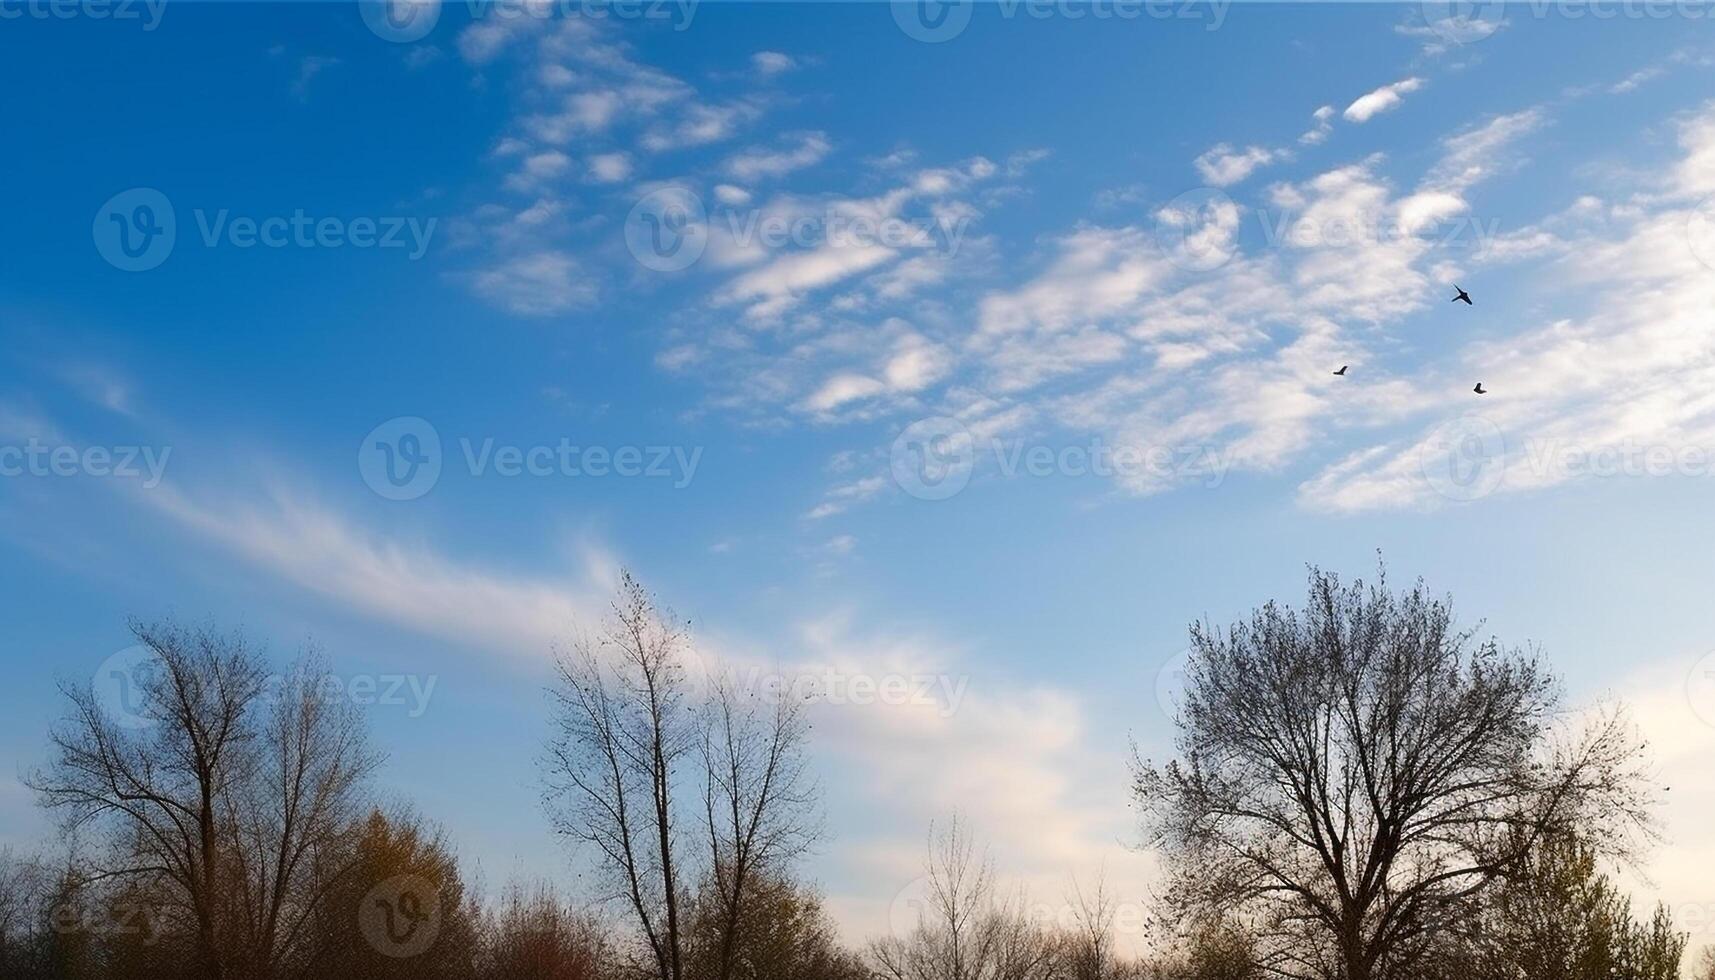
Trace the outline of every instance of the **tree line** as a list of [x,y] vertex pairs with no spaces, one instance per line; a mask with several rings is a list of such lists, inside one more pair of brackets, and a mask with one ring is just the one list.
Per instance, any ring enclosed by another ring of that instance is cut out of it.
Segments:
[[[928,833],[923,890],[907,929],[855,946],[843,940],[806,868],[826,838],[803,699],[748,690],[720,670],[693,670],[692,635],[633,577],[624,575],[606,621],[555,654],[552,734],[539,755],[544,815],[595,873],[576,896],[536,882],[510,882],[492,893],[467,878],[453,842],[409,806],[379,804],[371,780],[382,759],[350,701],[326,696],[327,663],[312,650],[276,673],[266,653],[239,634],[159,622],[132,624],[148,659],[133,674],[135,717],[116,718],[90,682],[61,684],[64,712],[27,782],[63,831],[54,857],[0,852],[0,978],[13,979],[365,980],[369,978],[563,980],[1679,980],[1688,941],[1662,906],[1641,914],[1609,877],[1656,842],[1647,754],[1619,710],[1571,711],[1542,659],[1457,627],[1450,604],[1418,583],[1400,592],[1313,569],[1302,607],[1268,603],[1231,627],[1195,624],[1173,758],[1158,763],[1134,749],[1130,795],[1140,814],[1138,845],[1160,854],[1163,868],[1142,953],[1121,949],[1118,894],[1104,881],[1071,884],[1064,915],[1047,921],[1003,880],[967,821],[954,816]],[[1715,959],[1703,958],[1696,975],[1715,980]]]

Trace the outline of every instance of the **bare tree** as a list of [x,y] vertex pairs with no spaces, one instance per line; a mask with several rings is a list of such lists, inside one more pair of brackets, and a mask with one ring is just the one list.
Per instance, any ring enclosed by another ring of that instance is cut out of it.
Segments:
[[1547,835],[1575,826],[1603,828],[1602,840],[1620,849],[1648,825],[1638,747],[1618,715],[1603,715],[1581,737],[1556,740],[1557,685],[1538,660],[1456,630],[1448,603],[1430,598],[1421,583],[1403,595],[1359,583],[1343,588],[1334,576],[1312,569],[1307,607],[1298,612],[1270,603],[1227,631],[1194,626],[1187,688],[1179,715],[1178,760],[1160,768],[1137,759],[1134,792],[1147,817],[1149,840],[1164,847],[1174,874],[1166,897],[1178,913],[1211,919],[1238,913],[1257,928],[1263,965],[1279,974],[1347,980],[1383,980],[1407,974],[1435,936],[1471,921],[1481,897]]
[[273,977],[301,956],[302,927],[317,907],[327,880],[339,872],[323,863],[331,846],[346,831],[360,781],[378,764],[351,709],[320,697],[320,670],[312,658],[293,668],[271,697],[265,662],[241,637],[173,626],[133,624],[133,633],[152,656],[131,678],[139,724],[131,726],[109,715],[91,685],[61,685],[71,713],[51,734],[55,758],[30,780],[44,805],[61,812],[69,829],[95,827],[107,830],[111,846],[88,880],[130,879],[158,894],[192,927],[198,975],[213,980],[241,973],[250,977]]
[[687,631],[660,613],[649,593],[627,572],[612,607],[612,617],[596,640],[579,639],[570,655],[558,659],[556,731],[544,762],[547,804],[556,831],[594,848],[600,865],[638,925],[657,976],[663,980],[683,980],[684,950],[681,907],[688,893],[684,878],[683,840],[676,824],[683,760],[698,748],[697,719],[686,682]]
[[1118,912],[1118,902],[1108,887],[1105,874],[1100,874],[1088,890],[1076,878],[1072,880],[1067,898],[1072,912],[1072,930],[1067,942],[1067,967],[1071,980],[1114,980],[1120,969],[1115,949],[1114,927]]
[[0,977],[28,977],[38,967],[40,936],[46,914],[44,908],[50,874],[38,860],[20,857],[8,848],[0,847]]
[[917,926],[908,936],[887,938],[871,944],[871,955],[878,973],[889,980],[1049,980],[1055,976],[1058,942],[1028,920],[1020,900],[1003,898],[997,890],[993,862],[985,855],[979,856],[970,835],[956,816],[943,833],[931,829],[929,855],[924,881],[925,893],[919,908]]
[[700,698],[689,682],[690,639],[687,628],[661,611],[645,588],[628,573],[624,575],[608,621],[597,638],[580,640],[558,663],[556,731],[545,760],[547,805],[558,831],[593,848],[617,898],[637,924],[654,971],[661,980],[684,980],[691,941],[687,908],[700,881],[716,905],[715,961],[721,980],[731,977],[749,902],[763,876],[780,876],[817,838],[816,788],[806,772],[803,754],[807,728],[800,704],[788,697],[760,698],[715,670],[713,688]]
[[756,692],[739,692],[729,676],[717,677],[703,742],[704,782],[704,813],[710,846],[710,876],[719,924],[718,941],[719,980],[731,979],[747,903],[760,876],[781,873],[813,844],[820,828],[816,819],[817,789],[805,769],[803,750],[807,732],[802,703],[787,693],[757,701]]

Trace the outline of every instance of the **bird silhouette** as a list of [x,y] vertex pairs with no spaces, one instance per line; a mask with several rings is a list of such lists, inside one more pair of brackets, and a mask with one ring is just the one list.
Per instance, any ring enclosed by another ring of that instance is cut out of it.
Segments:
[[1480,381],[1472,388],[1475,394],[1482,395],[1487,393]]
[[1347,365],[1343,365],[1337,370],[1331,373],[1336,376],[1343,376],[1346,374],[1348,366]]
[[1457,294],[1450,302],[1456,302],[1463,301],[1469,306],[1474,305],[1469,294],[1456,284],[1454,284]]

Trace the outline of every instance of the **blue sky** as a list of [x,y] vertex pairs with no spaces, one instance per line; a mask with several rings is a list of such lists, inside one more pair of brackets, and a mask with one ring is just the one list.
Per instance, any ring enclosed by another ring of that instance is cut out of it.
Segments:
[[[127,616],[204,619],[266,637],[282,655],[313,638],[345,678],[412,677],[428,698],[370,707],[388,787],[443,823],[488,880],[571,873],[535,802],[552,643],[595,617],[619,567],[630,567],[695,624],[705,653],[754,668],[907,684],[893,704],[818,704],[817,745],[831,834],[813,869],[852,935],[878,931],[913,876],[928,821],[962,807],[1017,877],[1050,900],[1068,875],[1103,867],[1136,897],[1150,881],[1124,801],[1128,738],[1159,755],[1170,733],[1159,680],[1195,618],[1229,621],[1267,598],[1297,599],[1306,562],[1365,576],[1381,550],[1396,578],[1422,576],[1505,641],[1540,645],[1576,699],[1631,698],[1676,791],[1655,886],[1683,909],[1706,909],[1715,853],[1702,763],[1715,745],[1715,699],[1699,661],[1715,644],[1709,478],[1715,458],[1715,231],[1715,51],[1697,7],[1490,5],[1459,21],[1438,3],[1123,7],[952,6],[954,36],[928,44],[917,8],[870,3],[661,5],[627,17],[568,7],[422,5],[421,37],[385,38],[351,5],[179,3],[113,20],[7,2],[0,26],[5,214],[0,293],[0,475],[1,753],[19,772],[41,759],[58,678],[87,678],[126,643]],[[39,842],[50,829],[10,771],[0,789],[0,842]],[[390,485],[380,447],[427,452],[440,473]],[[135,474],[90,463],[90,448],[138,458]],[[506,476],[507,446],[544,465]],[[63,474],[44,460],[58,446],[78,457]]]

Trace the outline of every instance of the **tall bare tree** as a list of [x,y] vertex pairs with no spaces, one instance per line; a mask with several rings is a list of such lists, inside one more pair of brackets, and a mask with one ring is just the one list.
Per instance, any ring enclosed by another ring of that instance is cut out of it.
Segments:
[[1167,899],[1182,914],[1207,918],[1239,913],[1257,929],[1263,965],[1282,975],[1347,980],[1386,980],[1407,975],[1436,937],[1470,922],[1487,890],[1514,870],[1543,837],[1574,827],[1602,829],[1598,837],[1615,848],[1637,840],[1649,822],[1639,748],[1620,716],[1603,714],[1578,736],[1557,737],[1558,687],[1541,662],[1456,629],[1448,602],[1430,597],[1421,583],[1397,596],[1383,580],[1372,589],[1311,569],[1307,606],[1297,611],[1270,603],[1227,631],[1196,625],[1176,744],[1181,758],[1161,768],[1137,759],[1134,791],[1153,843],[1163,846],[1174,872]]
[[[697,941],[713,940],[720,980],[732,977],[749,901],[764,875],[780,875],[817,837],[816,789],[803,764],[807,728],[800,704],[784,694],[743,690],[719,669],[693,671],[689,629],[660,610],[649,592],[627,572],[623,577],[608,620],[597,637],[580,639],[558,663],[556,730],[544,761],[547,803],[557,831],[591,847],[617,898],[636,922],[655,975],[662,980],[685,980],[690,950],[689,905],[698,890],[715,901],[715,931],[698,930]],[[710,689],[698,691],[690,681],[694,672],[712,678]]]
[[627,572],[612,605],[612,616],[596,638],[580,638],[570,654],[557,660],[556,729],[544,761],[547,805],[556,831],[593,848],[600,866],[638,925],[659,980],[682,980],[684,973],[683,905],[688,899],[682,828],[678,824],[685,760],[696,752],[699,742],[698,720],[687,681],[688,632],[659,611],[651,595]]
[[161,897],[194,935],[195,975],[212,980],[235,976],[271,978],[300,965],[304,925],[320,904],[327,880],[340,872],[323,861],[349,825],[361,781],[377,763],[352,708],[321,697],[320,668],[312,657],[291,668],[282,684],[270,686],[265,660],[241,636],[163,624],[133,624],[133,634],[151,656],[127,679],[136,687],[128,701],[137,716],[129,721],[112,717],[91,685],[62,684],[70,715],[50,734],[55,756],[31,781],[44,805],[60,812],[69,829],[97,828],[106,832],[110,847],[97,858],[90,882],[125,878]]
[[783,874],[790,863],[806,851],[818,837],[817,788],[806,771],[803,751],[807,730],[801,702],[788,693],[758,698],[756,692],[740,691],[728,674],[716,677],[703,740],[704,814],[710,849],[710,877],[719,925],[717,957],[719,980],[732,979],[748,902],[761,876]]

